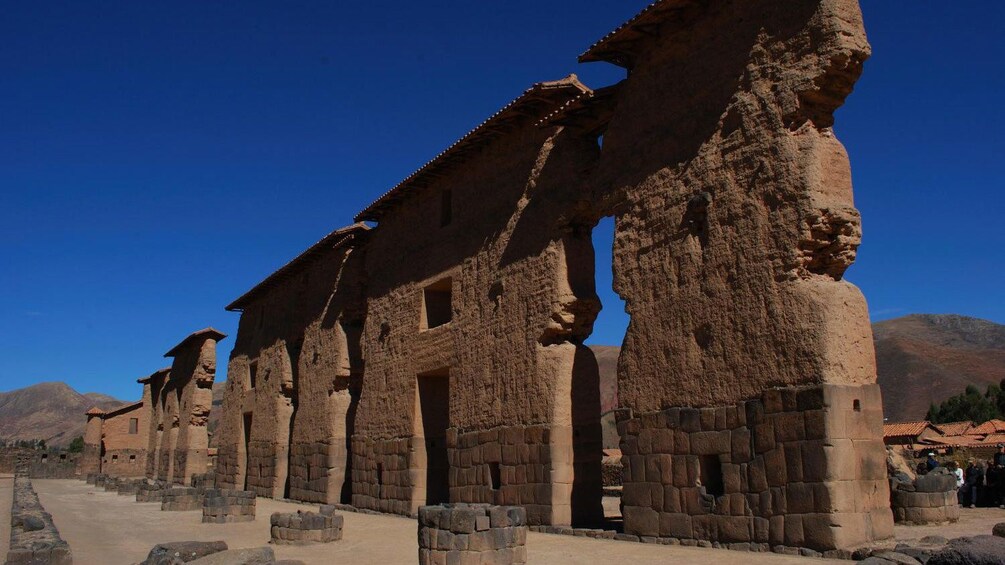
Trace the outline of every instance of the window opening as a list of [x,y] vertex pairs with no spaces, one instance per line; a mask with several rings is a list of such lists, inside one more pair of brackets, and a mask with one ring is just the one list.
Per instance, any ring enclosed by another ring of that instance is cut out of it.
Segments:
[[501,484],[501,475],[500,464],[497,462],[488,462],[489,480],[489,485],[492,491],[499,490]]
[[254,361],[249,364],[249,388],[254,389],[257,383],[258,363],[257,361]]
[[138,433],[138,418],[130,418],[129,423],[129,434],[134,435]]
[[448,277],[430,284],[423,289],[423,313],[421,321],[422,330],[435,328],[450,322],[452,318],[452,279]]
[[441,191],[440,198],[440,226],[444,227],[448,225],[452,222],[452,191],[448,189]]

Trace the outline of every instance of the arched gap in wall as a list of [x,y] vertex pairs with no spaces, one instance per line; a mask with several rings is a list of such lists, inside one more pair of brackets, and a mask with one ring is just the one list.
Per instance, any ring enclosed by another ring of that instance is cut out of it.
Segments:
[[[613,252],[615,233],[615,220],[613,216],[607,216],[600,219],[591,234],[594,252],[596,293],[602,307],[593,325],[593,331],[584,342],[596,357],[599,384],[600,408],[600,422],[603,450],[610,452],[620,449],[620,439],[617,433],[615,413],[618,406],[617,371],[618,360],[629,322],[625,301],[614,290]],[[600,471],[606,490],[620,475],[617,471],[617,460],[605,457]],[[604,517],[608,523],[622,520],[617,498],[604,496]]]

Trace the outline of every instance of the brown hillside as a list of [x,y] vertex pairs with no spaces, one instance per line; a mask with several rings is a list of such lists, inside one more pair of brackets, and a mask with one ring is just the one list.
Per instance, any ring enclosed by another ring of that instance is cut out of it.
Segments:
[[12,440],[44,439],[48,445],[60,447],[68,445],[73,438],[83,435],[86,410],[96,406],[106,411],[126,403],[103,394],[94,393],[80,394],[64,382],[47,382],[0,394],[0,439]]
[[962,392],[968,384],[973,384],[983,391],[988,384],[998,383],[1005,378],[1005,326],[984,320],[954,315],[912,315],[873,324],[879,382],[883,390],[885,416],[890,421],[906,421],[923,419],[931,403],[937,403]]

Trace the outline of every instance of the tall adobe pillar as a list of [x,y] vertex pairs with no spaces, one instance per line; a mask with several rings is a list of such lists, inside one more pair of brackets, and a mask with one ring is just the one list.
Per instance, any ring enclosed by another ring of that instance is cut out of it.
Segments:
[[621,444],[625,462],[623,506],[626,532],[637,535],[831,550],[846,549],[893,535],[882,433],[882,412],[868,312],[862,293],[842,277],[854,260],[861,235],[859,214],[854,208],[848,155],[833,131],[834,113],[851,91],[870,52],[856,0],[720,0],[704,2],[660,0],[593,46],[580,61],[605,61],[628,68],[628,78],[617,86],[616,105],[605,133],[594,181],[599,203],[605,201],[616,218],[614,259],[615,285],[631,317],[618,367]]
[[145,477],[156,480],[158,471],[163,431],[163,414],[165,382],[169,378],[170,368],[163,368],[146,377],[137,380],[138,383],[143,384],[143,404],[148,407],[149,422],[146,430],[139,431],[147,435],[147,459],[145,465]]
[[216,369],[216,343],[227,336],[212,328],[208,328],[193,333],[164,355],[173,359],[164,393],[174,397],[165,399],[166,410],[162,417],[164,430],[170,434],[171,442],[169,446],[162,440],[161,459],[167,455],[172,458],[167,466],[163,460],[158,462],[159,468],[167,471],[165,479],[181,484],[188,484],[193,475],[206,473],[208,469],[208,432],[207,425],[212,403],[212,390]]
[[104,413],[101,409],[94,407],[87,411],[86,415],[87,419],[84,436],[84,445],[79,467],[80,473],[84,475],[91,473],[99,473],[101,469],[101,449],[103,426],[103,419]]

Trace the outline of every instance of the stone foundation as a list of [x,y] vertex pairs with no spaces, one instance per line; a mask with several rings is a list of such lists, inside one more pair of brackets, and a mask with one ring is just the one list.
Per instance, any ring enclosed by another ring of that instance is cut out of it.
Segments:
[[175,487],[162,491],[161,508],[162,511],[195,511],[202,510],[203,506],[203,498],[204,490],[190,487]]
[[413,516],[417,510],[419,504],[413,504],[413,479],[425,470],[417,468],[416,462],[410,461],[410,454],[418,450],[421,439],[415,438],[401,438],[377,440],[357,436],[353,440],[353,466],[352,503],[355,507],[402,515]]
[[136,495],[140,486],[146,484],[146,479],[124,479],[119,481],[117,491],[117,495]]
[[120,478],[107,476],[101,486],[107,492],[118,492],[119,485],[122,480]]
[[313,443],[294,443],[291,447],[289,468],[290,488],[290,498],[301,501],[323,503],[341,500],[341,492],[329,492],[330,485],[341,485],[345,479],[348,454],[344,438],[340,438],[333,444],[317,442]]
[[85,480],[86,484],[88,484],[95,485],[96,483],[97,478],[99,474],[97,473],[88,473]]
[[154,502],[161,503],[163,500],[163,494],[171,488],[164,482],[158,480],[153,483],[141,484],[137,486],[136,497],[136,502],[146,503],[147,502]]
[[419,511],[418,535],[419,547],[419,565],[428,565],[444,563],[505,565],[526,563],[527,514],[524,508],[486,505],[448,504],[435,506],[422,506]]
[[192,476],[190,486],[196,488],[215,488],[215,475],[211,473],[205,473],[203,474],[197,474]]
[[913,482],[898,481],[895,477],[890,480],[891,496],[891,507],[895,522],[916,525],[955,522],[960,519],[960,507],[957,499],[956,476],[945,469],[940,467],[925,475],[918,476]]
[[[461,433],[454,429],[447,431],[448,460],[451,467],[450,500],[471,503],[482,503],[506,506],[521,506],[526,509],[528,524],[551,524],[551,505],[552,501],[550,431],[549,426],[519,426]],[[497,473],[499,484],[493,485],[492,473]]]
[[257,496],[270,497],[276,496],[275,488],[277,455],[276,444],[270,441],[253,440],[248,444],[247,477],[247,489],[255,492]]
[[334,542],[342,539],[343,519],[342,515],[335,513],[336,507],[329,505],[322,505],[319,512],[274,513],[271,517],[271,544],[299,545]]
[[202,501],[202,508],[203,512],[202,523],[228,523],[254,521],[256,513],[256,495],[251,491],[211,488],[205,490]]
[[[490,504],[525,507],[529,524],[550,524],[556,521],[567,524],[571,521],[592,523],[601,517],[600,441],[598,436],[591,446],[572,445],[565,440],[574,436],[568,428],[558,435],[549,425],[503,427],[467,432],[447,429],[446,440],[449,480],[449,500],[473,504]],[[402,438],[376,441],[358,435],[353,442],[353,506],[384,512],[414,516],[416,508],[426,502],[426,465],[423,438]],[[591,465],[587,465],[589,457],[581,454],[587,452],[594,456]],[[573,493],[578,493],[582,501],[573,499]],[[557,465],[556,460],[566,461],[564,466]]]
[[28,477],[17,477],[14,482],[10,543],[10,548],[6,556],[5,565],[70,565],[73,561],[69,546],[61,537],[50,516],[43,508]]
[[672,408],[619,421],[624,471],[623,499],[625,534],[644,537],[697,540],[727,544],[757,543],[825,551],[852,547],[893,535],[882,433],[881,397],[877,384],[860,387],[827,385],[767,390],[760,398],[735,405],[711,408]]

